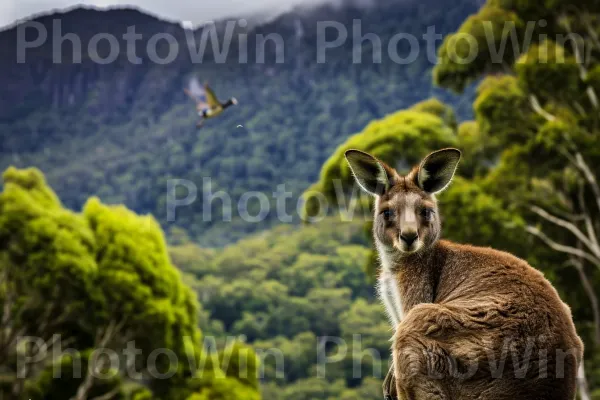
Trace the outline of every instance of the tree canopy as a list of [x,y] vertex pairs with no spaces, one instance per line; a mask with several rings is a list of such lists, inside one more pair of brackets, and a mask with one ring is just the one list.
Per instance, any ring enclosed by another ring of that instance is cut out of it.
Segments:
[[[105,205],[95,198],[89,200],[80,214],[64,208],[37,169],[18,170],[10,167],[4,174],[4,188],[0,196],[0,298],[2,302],[2,334],[0,338],[0,364],[10,378],[4,389],[15,398],[54,398],[82,400],[101,395],[127,396],[129,383],[144,384],[156,399],[181,399],[187,389],[188,395],[212,393],[210,399],[218,398],[223,389],[242,398],[258,398],[257,381],[245,381],[235,377],[235,369],[226,371],[230,385],[217,379],[205,380],[199,388],[191,385],[199,371],[190,366],[197,365],[204,352],[198,323],[199,307],[195,293],[184,284],[180,273],[171,263],[163,234],[157,222],[150,216],[139,216],[122,206]],[[122,355],[131,343],[138,353],[124,365],[114,365],[113,360],[100,354],[106,352]],[[249,376],[255,376],[257,367],[253,365]],[[60,372],[66,379],[51,379]],[[63,352],[67,347],[76,352]]]

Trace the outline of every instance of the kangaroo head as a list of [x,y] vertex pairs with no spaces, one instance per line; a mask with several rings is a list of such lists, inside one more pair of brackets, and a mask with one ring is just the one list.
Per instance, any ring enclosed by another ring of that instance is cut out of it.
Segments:
[[458,149],[448,148],[431,153],[416,167],[405,176],[399,175],[397,171],[369,154],[358,150],[349,150],[344,153],[358,184],[364,191],[375,197],[375,216],[373,224],[374,237],[379,250],[402,256],[418,252],[434,244],[440,236],[441,226],[435,194],[440,192],[448,186],[456,170],[461,154]]

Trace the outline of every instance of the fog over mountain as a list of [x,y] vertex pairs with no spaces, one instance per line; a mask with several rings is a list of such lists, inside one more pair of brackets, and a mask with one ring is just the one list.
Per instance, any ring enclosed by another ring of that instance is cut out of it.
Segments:
[[135,7],[161,18],[173,21],[189,21],[195,25],[208,21],[221,19],[226,17],[254,15],[259,17],[272,18],[295,7],[309,7],[327,2],[340,6],[343,3],[350,3],[368,5],[372,4],[374,0],[256,0],[252,1],[242,0],[228,0],[193,2],[182,0],[167,1],[163,0],[13,0],[0,0],[0,7],[3,11],[0,15],[0,27],[7,27],[13,25],[16,21],[25,19],[42,14],[47,14],[55,10],[64,10],[79,6],[103,8],[126,7]]

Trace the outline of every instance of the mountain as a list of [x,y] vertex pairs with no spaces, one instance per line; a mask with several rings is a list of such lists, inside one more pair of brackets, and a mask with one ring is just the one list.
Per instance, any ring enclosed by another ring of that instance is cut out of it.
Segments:
[[[0,169],[10,165],[40,167],[67,206],[78,210],[90,195],[98,195],[104,202],[123,203],[139,213],[153,213],[166,229],[184,228],[191,237],[206,246],[220,246],[278,222],[289,222],[287,218],[278,218],[272,193],[281,185],[291,193],[286,203],[287,214],[295,214],[297,198],[316,178],[321,165],[335,147],[370,121],[434,95],[456,107],[459,118],[469,117],[472,93],[457,97],[431,86],[433,60],[424,35],[431,26],[439,36],[455,30],[480,5],[474,0],[458,0],[449,10],[442,0],[375,0],[367,2],[341,2],[310,8],[299,8],[265,22],[226,19],[191,31],[133,9],[100,10],[81,8],[39,17],[0,33]],[[194,127],[197,117],[192,103],[182,91],[193,76],[209,81],[222,100],[234,95],[240,103],[198,130]],[[197,201],[175,209],[176,218],[169,218],[168,182],[180,198],[195,186]],[[372,59],[377,40],[359,40],[369,32],[381,40],[381,61]],[[330,43],[345,31],[348,37],[337,47],[324,48],[324,39]],[[231,222],[222,209],[222,196],[232,203]],[[47,32],[45,43],[38,46],[35,39]],[[226,192],[211,203],[209,193]],[[126,40],[132,28],[140,38]],[[352,61],[362,53],[362,63]],[[206,47],[198,51],[204,37]]]

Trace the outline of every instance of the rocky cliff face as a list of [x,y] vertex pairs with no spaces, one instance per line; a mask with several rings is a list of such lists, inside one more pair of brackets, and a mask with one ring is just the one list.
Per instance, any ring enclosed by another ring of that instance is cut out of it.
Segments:
[[[183,29],[178,25],[160,20],[135,10],[128,9],[105,11],[79,8],[63,13],[50,14],[22,24],[0,34],[2,54],[0,83],[3,88],[0,100],[0,120],[9,120],[17,115],[21,117],[42,107],[49,107],[62,110],[81,106],[88,98],[90,91],[98,90],[99,102],[106,107],[103,112],[111,112],[131,104],[131,94],[137,90],[141,77],[154,67],[145,58],[139,66],[127,61],[127,43],[123,38],[129,26],[135,26],[136,32],[144,38],[136,44],[136,51],[141,52],[152,35],[160,32],[172,34],[180,41],[183,37]],[[108,35],[116,39],[115,46],[108,46]],[[109,48],[120,53],[115,57],[110,57]],[[109,58],[115,61],[104,64],[99,60]],[[43,40],[42,45],[35,45],[36,40]],[[96,47],[99,55],[93,54]]]

